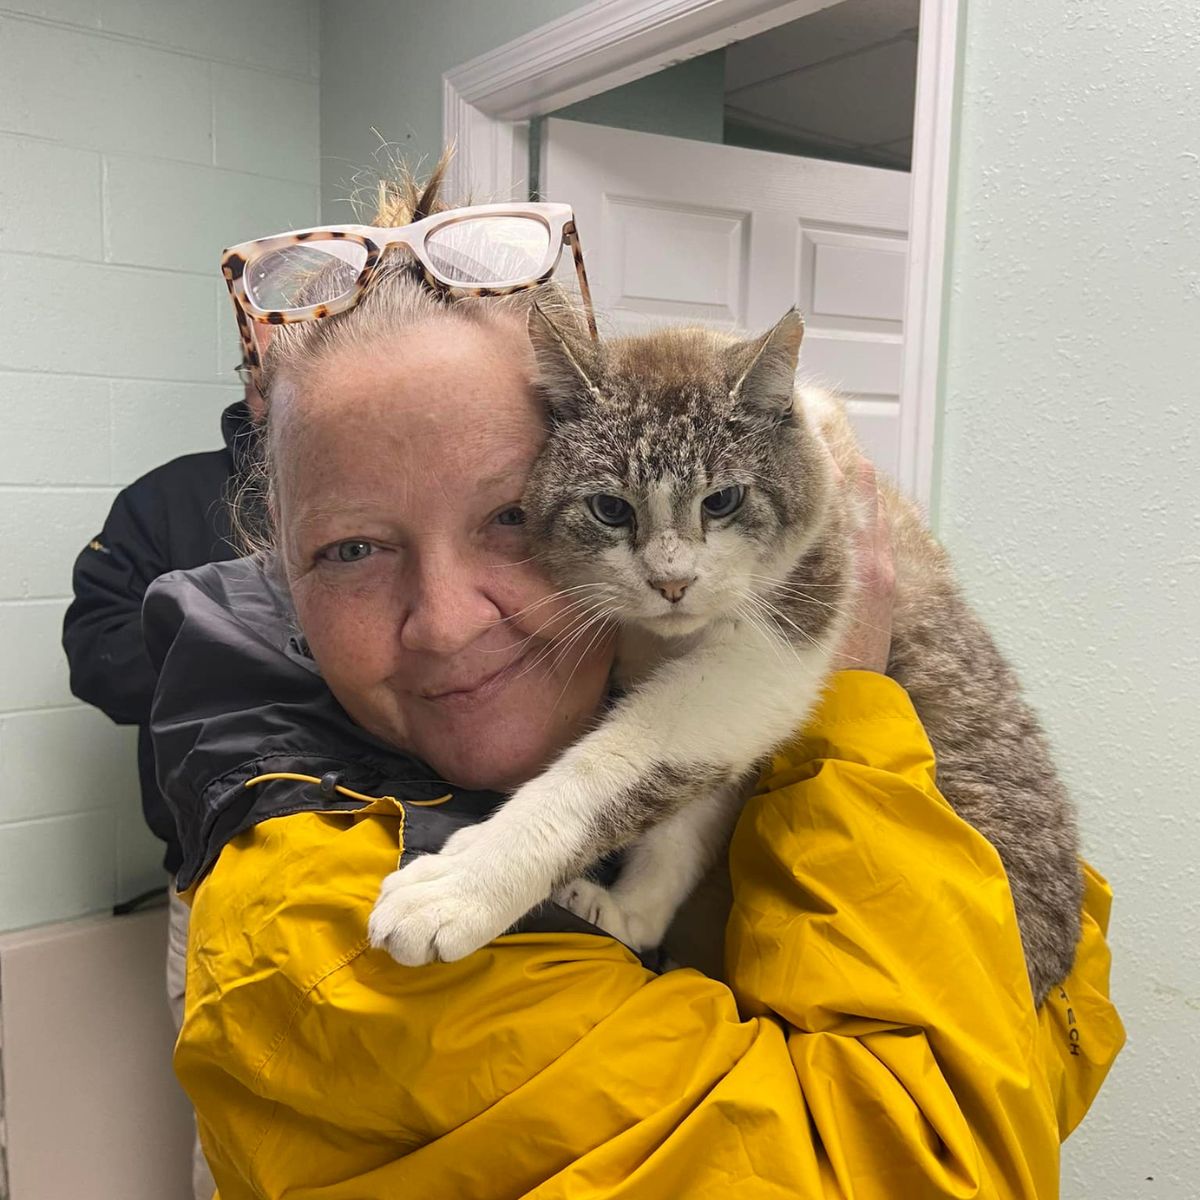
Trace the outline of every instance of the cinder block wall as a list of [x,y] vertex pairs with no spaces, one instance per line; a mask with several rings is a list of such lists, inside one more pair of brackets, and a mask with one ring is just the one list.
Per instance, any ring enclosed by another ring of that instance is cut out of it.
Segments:
[[319,211],[318,0],[5,0],[0,16],[0,268],[5,303],[0,325],[0,838],[0,929],[12,929],[98,910],[162,881],[159,846],[142,827],[133,761],[134,737],[71,698],[59,638],[75,553],[98,531],[117,489],[170,457],[220,445],[218,414],[236,396],[237,341],[218,265],[220,248],[236,240],[316,222]]

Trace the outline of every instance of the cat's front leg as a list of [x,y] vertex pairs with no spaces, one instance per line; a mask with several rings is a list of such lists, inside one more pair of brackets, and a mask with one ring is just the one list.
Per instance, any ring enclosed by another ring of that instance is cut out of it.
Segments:
[[554,886],[577,875],[594,857],[594,822],[608,800],[629,790],[637,783],[635,765],[611,751],[608,738],[597,746],[595,733],[584,739],[540,776],[518,790],[501,809],[484,823],[461,830],[448,839],[441,851],[418,858],[387,877],[369,921],[369,940],[407,966],[460,959],[503,933],[530,910],[548,898]]
[[754,640],[703,646],[664,666],[614,709],[599,728],[582,739],[539,777],[523,787],[477,831],[454,836],[441,853],[422,858],[389,876],[370,920],[370,939],[407,965],[461,958],[491,940],[605,852],[631,844],[650,827],[670,818],[705,781],[738,776],[798,725],[817,694],[828,660],[829,647],[799,653],[783,664],[777,647]]
[[647,948],[637,938],[638,931],[630,923],[626,911],[619,905],[611,889],[585,877],[580,877],[553,892],[553,899],[557,904],[626,945],[636,950]]
[[450,837],[441,850],[421,857],[385,877],[367,927],[372,945],[386,950],[402,965],[417,966],[436,961],[457,961],[494,939],[547,897],[557,876],[547,876],[523,845],[520,831],[501,811],[481,824],[464,828]]

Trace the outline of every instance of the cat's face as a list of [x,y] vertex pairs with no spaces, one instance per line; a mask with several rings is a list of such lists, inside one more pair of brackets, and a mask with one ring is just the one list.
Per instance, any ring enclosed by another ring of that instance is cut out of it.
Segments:
[[763,338],[738,343],[703,330],[671,330],[596,346],[565,336],[535,314],[529,327],[539,359],[540,384],[552,421],[552,432],[527,484],[524,503],[533,544],[545,569],[578,607],[581,618],[604,614],[669,637],[693,633],[720,617],[763,618],[761,595],[786,576],[820,533],[830,487],[827,457],[791,402],[802,323],[793,312]]

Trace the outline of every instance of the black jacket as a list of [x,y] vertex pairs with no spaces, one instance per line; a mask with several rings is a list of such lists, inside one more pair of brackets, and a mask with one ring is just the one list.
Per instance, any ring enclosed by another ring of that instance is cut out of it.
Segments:
[[[288,597],[257,559],[245,558],[163,576],[149,589],[144,606],[145,640],[159,680],[153,706],[152,727],[161,785],[182,839],[182,860],[176,884],[182,890],[205,875],[229,840],[260,822],[298,812],[353,810],[362,802],[339,795],[331,786],[334,781],[361,794],[427,801],[450,794],[451,801],[436,807],[407,808],[402,861],[439,849],[451,832],[487,817],[504,798],[496,792],[464,790],[441,779],[418,759],[391,748],[358,727],[331,694],[296,630]],[[548,902],[519,922],[517,929],[598,932],[594,926]],[[254,777],[278,771],[326,779],[325,785],[279,779],[245,788]],[[614,878],[617,861],[606,861],[594,873],[605,882]]]
[[225,449],[183,456],[153,470],[118,493],[102,530],[79,554],[73,572],[74,599],[64,618],[63,643],[69,662],[72,694],[104,711],[115,723],[139,725],[138,762],[144,814],[151,830],[166,843],[165,868],[174,874],[183,860],[174,821],[157,786],[148,724],[157,675],[145,648],[141,623],[142,602],[148,586],[163,573],[236,557],[226,500],[232,483],[245,468],[255,437],[247,407],[239,401],[222,414]]

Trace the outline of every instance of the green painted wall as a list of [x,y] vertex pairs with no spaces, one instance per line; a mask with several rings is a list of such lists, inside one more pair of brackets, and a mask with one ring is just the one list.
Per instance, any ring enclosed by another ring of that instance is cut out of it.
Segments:
[[315,223],[319,212],[317,0],[246,0],[209,6],[100,0],[9,0],[0,16],[0,277],[14,299],[0,328],[0,421],[5,451],[0,466],[0,931],[101,912],[165,882],[162,845],[148,832],[140,810],[135,733],[73,698],[60,639],[75,557],[100,530],[117,491],[149,470],[182,454],[221,447],[220,410],[241,395],[234,371],[241,357],[235,322],[219,269],[220,250],[241,240]]
[[655,133],[717,143],[724,141],[724,50],[720,49],[591,98],[565,107],[547,115],[621,129]]
[[1064,1195],[1075,1200],[1194,1200],[1200,1179],[1200,809],[1196,780],[1200,730],[1200,228],[1200,9],[1192,0],[1049,0],[1040,4],[974,0],[965,5],[965,55],[951,275],[938,523],[971,594],[1012,657],[1048,726],[1082,815],[1088,854],[1114,884],[1114,988],[1131,1040],[1093,1114],[1067,1146]]
[[321,5],[321,73],[322,209],[325,221],[352,220],[350,207],[342,202],[353,190],[355,171],[373,165],[379,144],[374,128],[410,161],[434,161],[442,148],[442,75],[447,71],[582,6],[581,0],[437,0],[359,0],[337,3],[327,1]]

